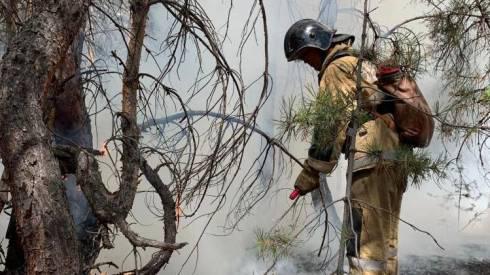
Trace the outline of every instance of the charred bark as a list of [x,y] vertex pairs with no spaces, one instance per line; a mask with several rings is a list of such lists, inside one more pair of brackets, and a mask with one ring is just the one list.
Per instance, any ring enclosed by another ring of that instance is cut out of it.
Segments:
[[93,155],[81,150],[78,155],[78,164],[77,175],[79,183],[86,194],[90,194],[88,198],[99,219],[115,224],[134,247],[140,247],[144,248],[149,247],[159,248],[161,250],[154,254],[148,263],[135,273],[140,274],[156,274],[169,260],[174,250],[184,247],[187,243],[175,243],[177,231],[176,224],[175,202],[169,189],[161,180],[157,173],[143,159],[141,163],[141,169],[147,179],[157,192],[161,199],[164,210],[164,242],[147,239],[142,237],[130,229],[128,224],[122,216],[118,216],[115,212],[109,208],[111,200],[110,194],[105,188],[98,170],[98,164]]
[[[53,152],[59,163],[68,201],[70,213],[74,221],[79,246],[82,268],[87,269],[93,266],[100,250],[99,226],[82,191],[77,186],[75,174],[77,165],[77,158],[76,151],[71,147],[93,148],[90,119],[87,112],[81,79],[80,67],[84,40],[84,34],[82,30],[73,42],[56,74],[50,89],[47,94],[44,106],[44,116],[49,118],[47,122],[48,127],[53,134],[55,147]],[[22,247],[19,242],[15,229],[15,216],[12,215],[7,233],[9,241],[6,263],[6,270],[21,274],[25,264]],[[2,196],[8,193],[0,193],[0,207],[2,200]]]
[[[54,137],[54,143],[58,146],[63,145],[80,147],[89,149],[93,147],[90,118],[87,111],[81,78],[81,63],[84,40],[84,32],[81,30],[72,44],[61,66],[56,73],[56,85],[57,89],[53,89],[56,93],[51,101],[54,112],[52,119],[48,124],[53,131]],[[98,233],[100,228],[100,224],[94,215],[86,198],[78,185],[76,178],[76,165],[71,165],[72,161],[71,159],[66,160],[58,157],[61,170],[64,175],[66,192],[69,204],[70,213],[74,221],[78,240],[81,259],[81,267],[84,273],[88,274],[90,267],[93,266],[100,250],[100,237]]]
[[57,68],[61,64],[68,49],[80,29],[89,4],[89,0],[66,1],[40,1],[33,1],[33,16],[27,21],[13,38],[0,65],[0,130],[0,155],[9,177],[8,183],[11,193],[17,230],[26,260],[26,273],[31,274],[79,274],[81,270],[78,244],[71,216],[69,214],[58,162],[52,153],[50,135],[44,123],[40,98],[47,93]]
[[[160,197],[164,211],[164,215],[163,219],[164,223],[164,241],[167,243],[175,243],[177,231],[176,221],[175,202],[173,199],[171,192],[168,187],[164,184],[156,171],[150,167],[146,160],[142,160],[140,164],[142,171],[149,183],[153,186]],[[172,250],[162,250],[154,253],[151,260],[140,270],[140,274],[156,274],[164,265],[168,263],[173,252]]]
[[123,212],[127,214],[130,210],[135,196],[138,183],[139,157],[138,143],[140,134],[137,124],[137,95],[139,83],[139,71],[141,55],[145,34],[146,23],[149,7],[148,0],[133,0],[131,3],[131,37],[129,44],[127,60],[124,68],[122,95],[123,95],[122,110],[123,153],[122,156],[122,180],[117,200],[117,204],[121,206]]

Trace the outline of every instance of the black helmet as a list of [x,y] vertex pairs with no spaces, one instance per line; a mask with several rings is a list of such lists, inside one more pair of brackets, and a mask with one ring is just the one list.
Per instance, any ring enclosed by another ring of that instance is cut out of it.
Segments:
[[298,59],[298,55],[301,50],[305,48],[316,48],[325,51],[331,46],[336,30],[329,27],[313,19],[303,19],[293,24],[286,33],[284,41],[284,48],[286,57],[288,61]]

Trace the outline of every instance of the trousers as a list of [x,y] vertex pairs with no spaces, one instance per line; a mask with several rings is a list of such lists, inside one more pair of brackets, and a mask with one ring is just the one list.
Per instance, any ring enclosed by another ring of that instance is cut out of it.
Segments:
[[378,167],[354,172],[351,193],[351,217],[348,230],[347,251],[350,268],[350,275],[395,275],[399,273],[398,264],[398,234],[399,220],[402,198],[407,186],[407,179],[395,166],[385,167]]

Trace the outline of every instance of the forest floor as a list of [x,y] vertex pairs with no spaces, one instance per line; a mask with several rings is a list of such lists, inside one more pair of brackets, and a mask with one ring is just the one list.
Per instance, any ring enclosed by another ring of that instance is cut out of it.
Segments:
[[[461,254],[453,257],[448,256],[430,255],[425,256],[415,255],[403,256],[400,262],[400,275],[490,275],[490,252],[485,248],[478,245],[469,245],[461,248]],[[295,253],[293,256],[279,262],[275,274],[280,275],[312,275],[331,274],[332,270],[326,272],[320,258],[313,254],[307,254]],[[241,275],[251,273],[238,273]],[[349,269],[346,263],[345,268]],[[263,274],[261,273],[252,273],[255,274]]]
[[445,257],[437,256],[431,257],[413,256],[409,256],[401,263],[400,270],[401,275],[407,274],[408,275],[461,275],[490,275],[490,259],[484,259],[472,258],[464,259]]
[[[473,242],[458,246],[456,250],[452,250],[445,256],[440,254],[416,255],[403,255],[400,260],[400,275],[490,275],[490,247],[487,242],[482,240],[479,244]],[[336,266],[336,257],[331,258],[334,261],[329,264],[324,262],[325,258],[317,256],[317,253],[296,251],[285,258],[279,260],[273,273],[268,274],[281,275],[319,275],[332,274]],[[250,266],[252,269],[244,269],[235,274],[241,275],[258,274],[263,274],[263,272],[254,272],[257,270],[265,270],[270,266],[270,262],[266,264],[260,260]],[[344,269],[348,270],[347,260]],[[326,271],[326,265],[328,266]]]

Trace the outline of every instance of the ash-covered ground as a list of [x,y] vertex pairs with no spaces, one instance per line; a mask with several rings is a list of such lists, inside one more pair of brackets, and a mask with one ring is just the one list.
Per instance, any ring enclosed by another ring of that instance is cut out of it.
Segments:
[[483,244],[467,243],[458,248],[459,256],[448,256],[446,257],[437,255],[431,256],[417,256],[413,255],[402,258],[400,274],[419,275],[434,275],[439,274],[464,275],[483,274],[490,275],[490,250],[488,246]]
[[[437,255],[429,255],[425,256],[413,255],[403,257],[400,262],[400,275],[490,275],[490,253],[488,247],[482,245],[472,244],[468,244],[460,247],[461,255],[452,257],[445,257]],[[325,270],[325,262],[314,254],[310,253],[295,253],[288,258],[280,260],[277,264],[273,274],[282,275],[312,275],[329,274],[334,270]],[[244,270],[240,274],[264,274],[256,270],[263,270],[266,265],[261,268]]]
[[434,256],[432,257],[410,256],[403,260],[401,266],[400,274],[415,275],[440,275],[438,274],[457,275],[490,274],[490,254],[488,259],[471,258],[461,259],[448,257]]

